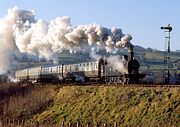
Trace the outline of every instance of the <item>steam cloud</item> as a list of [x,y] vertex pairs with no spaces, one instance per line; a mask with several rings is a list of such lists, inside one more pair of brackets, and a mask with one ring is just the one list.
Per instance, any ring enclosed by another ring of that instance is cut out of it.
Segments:
[[118,71],[119,72],[123,73],[128,74],[128,71],[126,63],[127,65],[127,61],[125,59],[121,58],[118,56],[111,56],[107,58],[107,62],[110,64],[111,67],[112,65],[113,69]]
[[91,24],[75,26],[71,25],[69,17],[58,17],[55,19],[50,21],[49,23],[43,20],[35,20],[35,12],[31,11],[21,10],[16,7],[13,8],[8,10],[8,14],[3,18],[0,19],[0,44],[1,42],[0,51],[0,74],[7,72],[12,67],[17,64],[14,58],[21,58],[23,53],[34,55],[48,59],[53,59],[56,54],[64,50],[68,50],[72,53],[76,53],[78,51],[91,51],[91,49],[106,49],[107,52],[111,52],[115,51],[119,48],[127,48],[128,50],[132,50],[132,45],[129,41],[132,39],[131,35],[127,34],[126,35],[122,33],[122,30],[114,27],[111,29],[106,28],[96,24]]

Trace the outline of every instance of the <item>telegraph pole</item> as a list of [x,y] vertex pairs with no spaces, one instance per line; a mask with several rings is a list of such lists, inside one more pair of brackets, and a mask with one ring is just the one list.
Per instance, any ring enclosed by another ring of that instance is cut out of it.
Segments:
[[[170,84],[170,32],[172,31],[172,27],[170,25],[169,23],[168,26],[165,27],[161,27],[162,31],[163,29],[165,33],[165,45],[166,46],[167,43],[167,49],[166,51],[166,47],[165,47],[164,56],[164,60],[165,72],[164,70],[165,74],[165,84]],[[166,68],[167,70],[167,75],[166,72]]]

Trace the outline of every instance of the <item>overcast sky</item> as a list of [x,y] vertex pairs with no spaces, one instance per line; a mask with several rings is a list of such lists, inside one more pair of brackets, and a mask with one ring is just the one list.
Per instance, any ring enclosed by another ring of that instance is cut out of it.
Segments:
[[150,47],[154,49],[164,50],[164,32],[159,28],[162,26],[166,26],[170,23],[173,28],[171,35],[171,50],[180,50],[180,15],[179,11],[180,5],[180,0],[148,0],[150,1],[144,0],[0,0],[0,18],[4,17],[7,13],[7,10],[16,6],[20,9],[30,10],[34,10],[36,14],[36,19],[42,19],[48,22],[53,19],[57,17],[68,16],[71,18],[71,25],[79,25],[83,24],[96,23],[109,28],[113,27],[122,28],[123,33],[127,33],[131,34],[133,38],[132,41],[133,44],[142,46],[146,48]]

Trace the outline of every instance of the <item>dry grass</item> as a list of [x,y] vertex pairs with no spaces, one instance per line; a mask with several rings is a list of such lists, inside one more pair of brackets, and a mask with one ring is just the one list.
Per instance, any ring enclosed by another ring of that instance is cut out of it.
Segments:
[[11,119],[26,119],[32,115],[37,113],[38,112],[42,112],[40,111],[45,109],[44,108],[48,106],[53,101],[53,97],[55,94],[54,90],[55,90],[54,86],[37,86],[30,84],[7,84],[4,85],[1,85],[0,92],[1,97],[0,100],[0,118],[7,117]]

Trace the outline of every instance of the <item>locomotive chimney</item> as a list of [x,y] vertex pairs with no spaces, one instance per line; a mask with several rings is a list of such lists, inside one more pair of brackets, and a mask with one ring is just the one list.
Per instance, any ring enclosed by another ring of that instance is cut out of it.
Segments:
[[130,52],[131,56],[131,60],[135,59],[134,58],[134,52],[132,51]]

